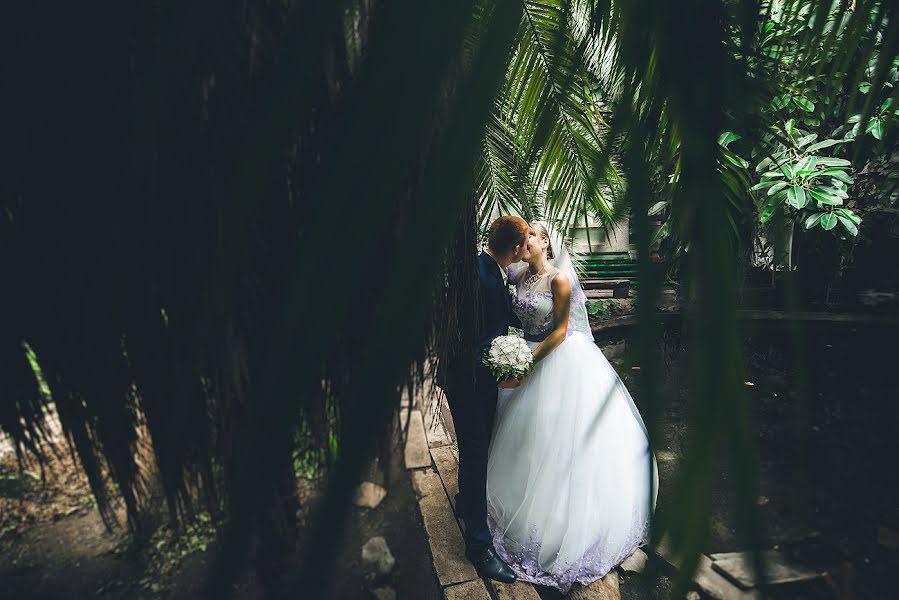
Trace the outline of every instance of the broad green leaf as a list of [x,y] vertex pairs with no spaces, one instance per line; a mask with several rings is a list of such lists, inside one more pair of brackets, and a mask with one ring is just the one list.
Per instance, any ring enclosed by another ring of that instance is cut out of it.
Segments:
[[836,208],[834,212],[847,218],[855,224],[857,225],[861,223],[862,221],[861,217],[860,217],[849,209],[845,208]]
[[807,112],[813,112],[815,108],[815,104],[807,99],[800,97],[793,97],[793,101],[798,107]]
[[820,165],[834,167],[841,167],[850,166],[851,162],[845,159],[829,157],[818,157],[818,164]]
[[829,231],[833,229],[837,222],[837,217],[831,213],[828,213],[823,215],[820,222],[822,228]]
[[756,191],[768,188],[783,182],[779,182],[772,180],[764,181],[751,187],[749,191]]
[[749,164],[746,160],[728,151],[723,154],[724,158],[729,162],[735,166],[742,168],[748,168]]
[[877,118],[874,122],[873,127],[870,127],[870,132],[876,139],[881,140],[883,139],[884,129],[884,122]]
[[786,173],[781,171],[769,171],[762,174],[761,177],[772,178],[776,178],[790,176]]
[[841,143],[841,140],[826,139],[815,143],[810,146],[806,150],[806,152],[814,152],[820,149],[825,148]]
[[816,213],[811,215],[807,218],[804,223],[804,228],[807,230],[812,228],[816,226],[820,222],[822,218],[826,213]]
[[834,206],[839,206],[843,204],[843,202],[841,198],[829,194],[821,188],[813,188],[808,191],[812,198],[823,204]]
[[883,102],[881,106],[880,111],[882,113],[887,111],[891,105],[892,99],[893,98],[887,97]]
[[871,85],[869,82],[864,82],[859,84],[858,89],[860,93],[866,94],[870,91]]
[[648,215],[652,216],[661,212],[667,207],[667,201],[660,201],[653,205],[648,211]]
[[767,157],[760,161],[756,167],[755,172],[760,173],[770,165],[774,162],[771,157]]
[[837,214],[837,218],[839,221],[850,235],[855,236],[858,234],[858,229],[852,221],[847,218]]
[[763,224],[769,221],[776,212],[781,205],[781,202],[777,201],[777,197],[770,199],[765,207],[761,212],[759,218],[761,223]]
[[828,168],[818,171],[809,177],[809,181],[819,177],[826,176],[832,177],[846,184],[851,184],[855,181],[842,169],[838,168]]
[[817,134],[808,134],[810,135],[804,136],[797,141],[796,144],[799,148],[801,148],[818,138]]
[[808,202],[808,198],[804,189],[798,185],[794,185],[789,188],[787,196],[787,200],[790,205],[797,209],[802,209]]
[[794,168],[794,173],[799,174],[810,173],[814,171],[816,167],[817,157],[813,156],[807,156],[798,162]]
[[856,114],[852,116],[848,119],[848,123],[857,123],[861,121],[862,115],[860,114]]
[[829,187],[819,186],[818,189],[823,193],[829,195],[834,196],[838,198],[848,199],[848,193],[844,190],[837,187]]
[[718,144],[726,148],[727,148],[728,144],[741,138],[741,136],[735,133],[729,131],[725,131],[719,136],[718,140]]
[[789,182],[782,181],[776,183],[768,190],[767,195],[772,196],[788,187],[790,185]]

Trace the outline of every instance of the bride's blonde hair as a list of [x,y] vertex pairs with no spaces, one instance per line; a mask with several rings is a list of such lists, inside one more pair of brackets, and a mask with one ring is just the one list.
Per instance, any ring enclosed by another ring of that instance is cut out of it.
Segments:
[[547,248],[547,258],[551,259],[555,258],[550,237],[547,229],[542,223],[536,222],[532,222],[530,225],[542,238],[547,240],[549,244]]

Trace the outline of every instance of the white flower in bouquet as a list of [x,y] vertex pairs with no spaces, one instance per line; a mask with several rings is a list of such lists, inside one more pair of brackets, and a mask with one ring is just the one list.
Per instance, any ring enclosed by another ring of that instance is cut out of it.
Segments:
[[483,362],[492,372],[498,381],[527,374],[533,364],[533,355],[525,340],[515,335],[508,335],[495,338],[486,353]]

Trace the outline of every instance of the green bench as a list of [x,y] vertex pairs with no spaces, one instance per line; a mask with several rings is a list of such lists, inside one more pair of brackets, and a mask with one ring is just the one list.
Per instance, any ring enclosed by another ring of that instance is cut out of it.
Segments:
[[628,250],[615,251],[593,252],[580,257],[578,261],[578,275],[584,289],[611,289],[613,298],[628,298],[630,286],[637,284],[638,272],[637,261],[632,259]]

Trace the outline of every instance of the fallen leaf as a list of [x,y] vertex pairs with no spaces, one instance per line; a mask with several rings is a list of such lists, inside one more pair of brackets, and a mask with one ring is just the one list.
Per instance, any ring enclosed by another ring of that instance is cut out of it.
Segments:
[[767,505],[770,501],[768,497],[764,496],[759,496],[756,501],[758,506],[763,506]]

